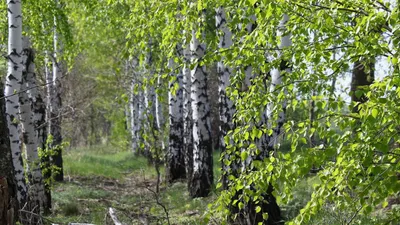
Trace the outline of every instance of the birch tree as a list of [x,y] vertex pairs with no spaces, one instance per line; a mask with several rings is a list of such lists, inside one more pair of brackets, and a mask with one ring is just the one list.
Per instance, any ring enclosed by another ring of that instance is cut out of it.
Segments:
[[[169,90],[168,94],[169,102],[169,145],[167,155],[167,163],[166,174],[167,178],[170,183],[180,179],[186,178],[186,174],[184,152],[183,150],[184,146],[183,125],[184,127],[183,114],[183,75],[181,69],[177,69],[173,58],[169,59],[169,66],[172,71],[171,75],[175,77],[169,84]],[[178,57],[183,57],[183,49],[179,46],[177,46],[177,53]]]
[[364,93],[373,82],[374,81],[375,65],[375,61],[372,56],[372,58],[362,60],[358,60],[353,64],[351,84],[351,99],[355,104],[352,110],[355,113],[359,112],[360,104],[367,102],[367,97]]
[[[51,208],[51,181],[50,183],[51,176],[50,159],[47,147],[47,138],[46,103],[42,96],[37,83],[35,70],[35,65],[33,59],[32,60],[29,65],[27,60],[27,68],[28,72],[26,75],[26,86],[30,104],[32,109],[33,115],[33,121],[35,133],[35,137],[37,141],[37,149],[43,151],[39,155],[41,161],[40,162],[41,167],[43,176],[44,188],[44,196],[42,197],[43,207],[45,213],[49,212]],[[48,72],[48,68],[46,64],[45,73],[46,75]],[[34,57],[34,53],[32,49],[30,49],[32,56],[32,58]]]
[[[192,110],[191,101],[192,103],[191,94],[191,84],[190,67],[189,69],[190,63],[190,58],[191,52],[190,54],[189,44],[185,43],[183,51],[183,59],[184,63],[183,70],[183,76],[182,80],[183,86],[183,96],[182,94],[183,102],[183,149],[185,161],[186,171],[186,178],[190,181],[192,175],[193,167],[193,127]],[[188,182],[189,187],[191,182]]]
[[[225,137],[227,134],[227,132],[234,129],[232,118],[233,119],[234,111],[235,113],[233,102],[229,98],[226,93],[226,89],[230,84],[230,79],[233,71],[229,66],[225,66],[223,62],[218,62],[217,67],[217,71],[219,79],[219,85],[218,89],[219,95],[219,115],[220,119],[219,136],[218,147],[222,154],[224,159],[229,161],[229,155],[225,153],[226,149]],[[216,10],[216,26],[220,34],[218,46],[221,52],[222,51],[231,47],[233,43],[232,40],[232,33],[227,26],[227,20],[225,11],[223,7],[218,7]],[[222,165],[223,169],[223,175],[222,179],[223,185],[226,188],[228,182],[227,178],[229,174],[229,166],[226,166],[223,159]]]
[[145,120],[143,128],[143,132],[146,132],[146,137],[144,141],[146,142],[144,152],[144,154],[151,162],[152,158],[152,153],[150,147],[153,147],[154,142],[153,144],[149,138],[154,138],[152,134],[152,129],[157,129],[157,122],[156,99],[155,88],[151,81],[153,78],[154,73],[153,72],[153,62],[152,43],[150,39],[148,42],[148,47],[147,52],[145,58],[144,69],[146,76],[146,85],[144,91],[144,97],[145,107],[144,116]]
[[17,195],[17,187],[15,181],[14,171],[11,148],[10,147],[9,131],[8,130],[5,110],[4,89],[3,83],[0,87],[0,144],[0,155],[3,157],[0,157],[0,185],[1,189],[0,194],[0,203],[2,207],[0,207],[0,224],[9,225],[14,225],[17,219],[18,206]]
[[195,65],[191,71],[191,104],[193,112],[192,111],[193,121],[193,171],[190,180],[189,192],[191,197],[206,197],[210,192],[212,187],[213,181],[212,143],[210,129],[210,109],[207,91],[207,76],[206,67],[202,59],[205,53],[206,48],[205,44],[201,43],[196,35],[196,30],[192,30],[190,46],[191,56],[191,63]]
[[20,91],[22,76],[22,72],[24,68],[24,61],[22,55],[22,22],[21,1],[8,0],[7,2],[8,10],[8,27],[9,31],[8,42],[8,67],[6,79],[5,95],[7,123],[10,134],[10,142],[14,167],[17,186],[17,198],[20,205],[22,207],[26,200],[27,189],[25,181],[21,150],[21,145],[19,137],[18,121],[19,115],[19,98],[17,93]]
[[133,56],[133,59],[127,61],[127,66],[131,68],[126,70],[129,72],[130,70],[130,74],[127,74],[130,78],[129,95],[129,107],[130,119],[129,124],[130,122],[131,142],[131,149],[134,154],[138,154],[140,145],[140,135],[139,135],[141,123],[140,118],[139,105],[142,104],[138,91],[139,83],[139,75],[138,70],[139,62],[137,58]]
[[62,142],[61,124],[62,118],[62,108],[61,92],[62,88],[61,79],[63,71],[62,70],[62,64],[60,59],[61,47],[59,34],[57,30],[57,20],[58,19],[54,18],[54,24],[53,37],[54,51],[52,57],[52,70],[53,74],[52,74],[50,98],[50,107],[49,130],[49,134],[54,138],[51,144],[51,148],[54,148],[56,152],[52,156],[52,163],[58,168],[56,174],[54,174],[54,179],[57,181],[63,181],[63,163],[61,146]]
[[135,94],[135,89],[136,81],[135,72],[138,62],[134,59],[132,63],[132,76],[130,84],[129,102],[130,118],[131,143],[131,150],[135,155],[138,151],[138,134],[137,134],[139,123],[138,104],[138,95]]
[[41,209],[43,209],[43,203],[45,198],[43,180],[37,148],[37,142],[38,140],[35,129],[35,122],[30,99],[26,90],[28,87],[28,79],[32,78],[34,71],[34,65],[33,63],[34,57],[32,49],[29,46],[30,44],[26,37],[24,42],[23,55],[25,66],[22,75],[22,84],[23,90],[19,94],[19,113],[22,129],[23,140],[26,152],[26,170],[29,178],[28,205],[28,211],[32,210],[39,214]]

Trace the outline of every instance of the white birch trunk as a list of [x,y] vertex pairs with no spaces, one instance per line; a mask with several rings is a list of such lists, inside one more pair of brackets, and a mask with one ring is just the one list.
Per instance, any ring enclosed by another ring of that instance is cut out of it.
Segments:
[[[226,148],[225,137],[229,130],[233,130],[234,126],[232,121],[235,110],[233,102],[229,98],[226,94],[226,89],[230,84],[230,78],[232,75],[232,68],[225,66],[223,62],[218,62],[217,67],[217,71],[219,79],[219,115],[220,119],[219,134],[219,142],[218,147],[223,155],[224,159],[231,162],[230,166],[225,165],[225,163],[222,163],[222,167],[223,171],[222,179],[223,187],[226,188],[228,183],[229,168],[236,169],[235,163],[230,160],[229,154],[226,153]],[[232,33],[227,26],[227,20],[225,11],[223,7],[218,7],[216,10],[216,26],[219,33],[219,42],[218,46],[220,50],[227,49],[232,46]]]
[[[151,51],[152,49],[152,42],[153,41],[149,40],[148,45],[148,51],[145,60],[145,72],[148,80],[147,85],[144,92],[145,108],[145,123],[143,124],[144,132],[148,133],[150,137],[154,135],[151,129],[157,129],[157,118],[156,105],[156,101],[155,86],[151,85],[150,81],[153,77],[153,73],[152,66],[153,62],[152,58],[153,56]],[[154,144],[147,141],[149,140],[145,140],[145,145],[144,154],[150,161],[153,157],[150,151],[149,147]],[[159,140],[154,140],[157,141]]]
[[[60,45],[59,35],[56,29],[57,27],[56,18],[54,18],[54,42],[53,65],[53,75],[52,79],[53,84],[52,89],[50,100],[50,110],[51,120],[49,120],[50,128],[49,130],[51,135],[53,136],[53,140],[52,147],[60,146],[62,144],[61,121],[62,117],[61,112],[61,108],[62,104],[61,99],[61,77],[62,75],[61,62],[58,58],[60,54]],[[58,173],[53,178],[57,181],[63,181],[63,166],[62,153],[60,148],[57,148],[56,153],[52,157],[52,163],[58,167]]]
[[190,180],[192,175],[193,167],[193,123],[192,116],[191,95],[190,97],[191,89],[191,85],[190,62],[191,54],[188,44],[184,44],[183,54],[184,60],[183,75],[182,79],[183,91],[182,99],[183,97],[183,141],[184,145],[183,147],[185,162],[186,171],[186,175],[189,181],[188,183],[190,187]]
[[[137,66],[137,62],[136,59],[133,59],[131,64],[132,68],[132,76],[130,84],[129,95],[129,121],[130,127],[129,127],[131,135],[131,149],[134,155],[138,152],[138,141],[136,133],[138,121],[138,111],[136,106],[137,104],[138,97],[139,96],[135,95],[135,90],[134,90],[136,82],[135,77],[135,70]],[[127,64],[129,63],[128,61]],[[127,71],[128,73],[128,68]]]
[[130,118],[132,141],[131,145],[133,153],[135,154],[139,153],[140,137],[141,120],[142,120],[140,109],[140,104],[144,104],[140,97],[142,95],[140,94],[135,94],[135,86],[139,79],[137,72],[138,67],[139,63],[137,57],[133,58],[131,63],[132,71],[132,77],[130,87],[130,110],[131,118]]
[[130,88],[129,107],[130,117],[129,117],[131,138],[131,149],[134,154],[136,154],[137,150],[137,143],[136,134],[135,132],[136,130],[137,118],[138,120],[136,108],[135,106],[136,102],[136,97],[134,93],[134,89],[135,83],[134,79],[131,80]]
[[46,119],[46,106],[41,94],[38,88],[36,80],[35,67],[34,63],[31,63],[27,69],[28,72],[26,76],[26,85],[27,91],[30,101],[32,107],[33,115],[33,122],[35,126],[36,135],[37,141],[37,146],[42,149],[45,149],[46,135],[46,125],[45,127]]
[[6,79],[5,94],[7,123],[8,125],[10,136],[10,142],[17,186],[17,198],[20,204],[24,204],[26,200],[27,188],[25,182],[24,171],[21,152],[21,145],[19,136],[18,121],[19,107],[18,103],[19,97],[17,93],[20,91],[22,75],[24,64],[22,54],[22,20],[21,1],[7,0],[8,14],[8,25],[9,29],[8,44],[8,67]]
[[[164,121],[162,109],[161,98],[159,92],[155,91],[154,96],[155,106],[155,110],[156,122],[157,126],[156,127],[158,131],[158,140],[157,142],[159,146],[157,146],[161,148],[161,151],[164,151],[165,149],[164,134],[163,136],[164,128]],[[157,81],[157,89],[161,89],[162,84],[161,83],[161,76],[158,76]]]
[[[37,140],[35,136],[35,133],[33,121],[33,116],[29,100],[27,93],[24,91],[19,94],[20,112],[20,120],[22,125],[22,129],[23,141],[25,146],[26,152],[26,171],[28,175],[29,179],[29,189],[28,193],[29,201],[36,205],[40,207],[39,195],[44,196],[44,190],[42,185],[42,178],[39,161],[37,149]],[[22,83],[25,84],[25,81]]]
[[137,129],[135,134],[138,141],[139,147],[140,150],[144,151],[143,147],[142,147],[144,144],[143,135],[140,133],[144,131],[144,127],[145,121],[144,122],[145,114],[145,100],[144,93],[141,89],[138,94],[138,100],[136,106],[136,107],[138,111],[138,122],[136,127]]
[[[19,105],[20,103],[19,111],[22,128],[23,139],[26,151],[26,161],[27,163],[26,168],[29,180],[29,193],[28,191],[29,200],[34,204],[29,207],[39,206],[39,209],[43,209],[45,199],[43,179],[40,166],[40,160],[38,155],[37,144],[38,140],[35,128],[35,122],[37,121],[34,117],[35,115],[32,110],[33,106],[28,95],[28,91],[23,91],[19,93]],[[29,40],[26,40],[24,48],[25,60],[25,69],[22,76],[22,89],[26,89],[29,88],[29,80],[31,84],[34,76],[33,50],[29,46]],[[36,90],[29,90],[31,95]]]
[[[52,117],[50,107],[51,109],[51,102],[53,91],[53,73],[50,67],[49,56],[49,54],[47,50],[45,53],[46,54],[45,61],[45,69],[46,89],[46,112],[47,130],[49,135],[50,133],[50,126]],[[50,146],[45,146],[48,147]]]
[[[170,59],[168,65],[172,70],[171,74],[177,79],[169,83],[169,90],[168,94],[169,104],[169,126],[170,130],[169,135],[169,144],[167,154],[167,163],[166,174],[168,182],[171,183],[179,179],[182,179],[186,177],[184,149],[183,130],[184,126],[183,115],[183,77],[182,70],[177,70],[175,63],[172,58]],[[183,49],[178,46],[177,49],[177,53],[178,57],[183,57]],[[176,90],[173,88],[177,86]]]
[[200,43],[196,36],[196,31],[192,30],[192,39],[190,45],[190,49],[192,56],[191,60],[195,65],[191,72],[191,91],[193,127],[193,173],[191,178],[190,193],[190,197],[203,197],[208,195],[211,189],[213,183],[212,156],[212,145],[210,127],[210,109],[207,91],[207,74],[205,65],[201,65],[203,57],[205,53],[205,44]]
[[[279,112],[276,127],[273,128],[273,132],[268,142],[268,151],[273,151],[278,143],[278,139],[281,132],[281,129],[285,120],[285,114],[287,102],[285,100],[282,104],[282,110]],[[291,70],[286,59],[282,59],[281,64],[279,69],[275,69],[271,71],[271,83],[270,92],[274,92],[275,87],[282,84],[282,72],[280,71],[284,71],[290,74]],[[279,26],[278,34],[281,38],[280,49],[282,49],[291,46],[292,42],[291,41],[291,35],[289,34],[284,36],[280,36],[285,32],[285,25],[289,19],[288,15],[284,14]],[[271,103],[269,107],[270,107],[268,114],[269,115],[271,114],[273,103]],[[279,51],[278,57],[282,57],[282,53]]]
[[[224,138],[229,130],[233,130],[233,125],[232,121],[233,115],[235,111],[233,103],[226,94],[226,89],[230,84],[230,78],[232,75],[232,68],[225,66],[223,62],[218,62],[217,66],[217,70],[219,77],[219,109],[220,123],[219,131],[220,129],[219,146],[220,150],[223,151],[225,150],[225,143]],[[232,46],[232,33],[228,28],[226,24],[226,15],[223,7],[219,7],[216,11],[216,26],[220,32],[219,44],[218,46],[221,50],[229,48]]]
[[[253,66],[251,65],[246,65],[244,69],[245,77],[244,76],[244,81],[242,83],[242,87],[241,91],[245,92],[249,89],[252,84],[251,80],[254,78],[253,70]],[[255,15],[251,15],[249,19],[250,19],[251,22],[247,23],[245,28],[248,34],[252,33],[256,27],[256,17]],[[248,154],[248,155],[247,159],[241,162],[241,167],[242,171],[246,170],[252,162],[253,158],[252,154]],[[239,24],[239,29],[242,29],[243,24]],[[243,148],[242,147],[241,152],[246,151],[248,150]],[[240,41],[241,42],[243,42],[245,37],[242,37]]]
[[[35,66],[32,62],[28,68],[28,70],[26,83],[28,90],[27,92],[30,99],[30,103],[32,107],[33,115],[33,121],[35,128],[35,135],[37,142],[37,148],[39,149],[46,150],[47,135],[46,108],[46,104],[38,88],[37,84],[35,70]],[[51,186],[48,182],[44,182],[44,190],[43,205],[45,213],[50,211],[51,205]],[[41,158],[41,168],[50,166],[49,157],[46,155]],[[51,170],[42,171],[43,176],[43,180],[50,179],[51,175]],[[45,73],[47,73],[48,68],[46,64],[45,69]]]

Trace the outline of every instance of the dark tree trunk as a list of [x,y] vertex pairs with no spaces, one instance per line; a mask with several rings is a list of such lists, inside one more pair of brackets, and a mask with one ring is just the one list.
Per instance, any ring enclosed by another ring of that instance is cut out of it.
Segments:
[[12,162],[11,150],[10,146],[9,133],[6,120],[4,99],[3,84],[0,84],[0,157],[0,220],[0,224],[5,225],[14,225],[15,223],[17,212],[18,212],[17,195],[15,180],[14,175],[14,168]]
[[53,136],[53,141],[51,145],[51,149],[52,148],[55,150],[54,154],[51,158],[52,164],[53,165],[57,167],[57,172],[54,176],[54,180],[57,181],[63,181],[63,165],[62,150],[61,143],[62,145],[61,126],[61,115],[55,114],[51,114],[57,117],[55,119],[53,116],[50,129]]
[[[374,79],[374,73],[375,67],[374,69],[375,64],[374,59],[372,62],[368,63],[363,62],[358,60],[354,63],[353,68],[352,74],[351,89],[351,99],[353,102],[364,103],[368,100],[364,93],[365,89],[366,88],[373,83]],[[357,106],[353,107],[353,112],[356,113],[359,111]],[[364,64],[368,64],[367,68]]]
[[40,158],[43,177],[44,181],[45,195],[46,199],[43,206],[45,215],[51,212],[52,205],[51,188],[51,163],[48,149],[46,145],[47,141],[47,137],[46,114],[46,106],[40,94],[36,99],[36,103],[38,112],[42,117],[38,119],[36,126],[37,134],[40,139],[38,143],[41,143],[41,146],[38,146],[44,151],[44,155]]

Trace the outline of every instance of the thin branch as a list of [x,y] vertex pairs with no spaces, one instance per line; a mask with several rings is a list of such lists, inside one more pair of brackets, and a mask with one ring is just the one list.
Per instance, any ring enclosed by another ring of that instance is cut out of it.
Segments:
[[150,191],[154,195],[156,199],[156,203],[161,207],[163,208],[164,212],[166,215],[166,217],[168,225],[171,225],[170,220],[169,213],[166,207],[163,203],[160,202],[159,198],[159,194],[157,193],[153,190],[147,187],[145,188]]
[[389,8],[384,5],[384,3],[383,3],[378,0],[376,0],[375,3],[377,3],[380,7],[378,8],[382,9],[387,12],[391,13],[392,12]]
[[[21,93],[37,88],[41,87],[46,86],[54,82],[55,81],[50,81],[52,82],[43,83],[45,84],[38,85],[28,88],[27,88],[23,90],[18,91],[20,92],[16,92],[10,95],[6,96],[0,98],[0,100],[5,99],[12,96],[19,95]],[[66,74],[62,76],[56,79],[56,80],[60,80],[68,75]]]

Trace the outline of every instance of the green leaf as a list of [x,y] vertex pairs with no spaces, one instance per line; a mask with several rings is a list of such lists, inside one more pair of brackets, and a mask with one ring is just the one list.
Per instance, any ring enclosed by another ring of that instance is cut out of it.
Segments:
[[244,207],[244,206],[243,202],[239,202],[238,204],[238,208],[241,209],[245,208]]
[[376,118],[378,114],[378,110],[375,108],[373,108],[371,112],[372,117]]
[[273,171],[274,167],[272,164],[269,164],[267,168],[268,173],[269,172]]
[[248,154],[247,151],[242,151],[240,155],[241,156],[241,160],[244,161],[248,158]]

